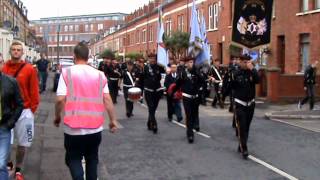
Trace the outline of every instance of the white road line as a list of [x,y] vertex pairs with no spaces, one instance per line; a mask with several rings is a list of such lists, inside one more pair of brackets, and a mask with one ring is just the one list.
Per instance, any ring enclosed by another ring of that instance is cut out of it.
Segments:
[[[195,133],[206,138],[210,139],[212,137],[208,135],[201,132],[197,132],[194,130]],[[173,123],[184,128],[185,128],[187,127],[183,124],[176,121],[172,121],[172,123]]]
[[305,130],[312,131],[313,132],[320,133],[320,130],[315,130],[303,127],[304,126],[301,126],[288,122],[278,119],[274,119],[272,118],[269,120],[273,121],[283,123],[294,127],[301,128]]
[[[248,158],[257,163],[267,168],[284,177],[285,177],[290,180],[299,180],[298,178],[294,177],[283,171],[263,161],[251,155],[249,155]],[[194,130],[195,133],[201,136],[206,138],[211,139],[211,136],[210,136],[206,134],[201,132],[197,132]],[[172,121],[172,123],[184,128],[186,128],[187,127],[183,124],[176,121]],[[139,104],[143,107],[147,109],[148,107],[144,104],[139,102]],[[288,122],[287,124],[289,124]]]
[[298,180],[298,178],[294,177],[293,176],[288,174],[281,170],[257,158],[251,155],[249,155],[248,158],[257,163],[263,166],[264,166],[280,175],[289,179],[290,180]]

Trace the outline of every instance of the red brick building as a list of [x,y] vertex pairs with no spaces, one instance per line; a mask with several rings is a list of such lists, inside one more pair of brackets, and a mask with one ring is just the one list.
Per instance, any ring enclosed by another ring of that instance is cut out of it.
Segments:
[[[47,41],[48,45],[47,54],[48,52],[48,58],[52,60],[57,59],[57,50],[59,53],[59,58],[73,59],[73,48],[78,42],[83,41],[89,42],[92,39],[98,38],[111,29],[116,26],[123,24],[124,18],[126,14],[120,13],[109,13],[107,14],[82,15],[76,16],[53,17],[49,18],[42,18],[39,20],[32,21],[32,26],[36,33],[37,37],[43,37]],[[58,40],[59,42],[59,51],[58,49]],[[58,35],[58,30],[59,32],[59,38]]]
[[[262,80],[258,88],[258,95],[266,98],[272,101],[277,101],[280,99],[290,99],[304,95],[302,82],[303,78],[302,73],[307,64],[316,60],[320,60],[320,0],[274,0],[274,9],[272,23],[272,39],[270,45],[264,47],[257,51],[259,55],[259,61]],[[110,48],[122,55],[132,52],[148,53],[147,52],[156,52],[157,25],[158,17],[158,7],[162,1],[156,0],[149,4],[136,10],[125,18],[126,25],[120,29],[106,36],[101,40],[91,45],[91,53],[95,55],[100,53],[106,48]],[[229,63],[231,49],[232,11],[232,5],[234,0],[196,0],[197,8],[200,15],[204,15],[207,26],[207,34],[209,41],[212,58],[219,58],[225,64]],[[189,31],[192,0],[172,0],[163,2],[164,27],[167,34],[171,34],[176,31]],[[319,94],[320,88],[317,86],[317,94]]]

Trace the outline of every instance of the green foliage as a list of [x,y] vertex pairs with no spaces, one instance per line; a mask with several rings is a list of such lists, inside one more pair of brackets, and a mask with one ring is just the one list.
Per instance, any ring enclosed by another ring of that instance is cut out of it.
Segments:
[[110,49],[106,49],[100,54],[99,58],[103,58],[114,59],[115,57],[115,53]]
[[179,57],[185,56],[186,55],[185,53],[189,46],[189,38],[190,34],[186,32],[177,31],[179,32],[175,32],[170,36],[165,36],[164,38],[164,42],[166,47],[172,55],[174,59],[177,59]]
[[125,55],[126,58],[130,58],[132,60],[136,60],[140,58],[143,58],[143,54],[134,52],[130,53],[129,53]]

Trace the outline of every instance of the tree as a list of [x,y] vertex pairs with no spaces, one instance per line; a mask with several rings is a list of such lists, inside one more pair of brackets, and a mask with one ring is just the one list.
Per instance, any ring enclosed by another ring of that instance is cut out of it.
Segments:
[[164,41],[166,48],[170,52],[174,59],[183,58],[181,57],[186,57],[186,52],[189,46],[189,38],[190,34],[186,32],[185,32],[177,31],[179,32],[175,32],[170,36],[166,36],[164,37]]
[[115,53],[110,49],[105,49],[99,56],[99,58],[103,58],[114,59],[115,57]]
[[130,53],[129,53],[125,55],[125,57],[131,59],[132,60],[136,60],[140,58],[143,58],[143,54],[134,52]]

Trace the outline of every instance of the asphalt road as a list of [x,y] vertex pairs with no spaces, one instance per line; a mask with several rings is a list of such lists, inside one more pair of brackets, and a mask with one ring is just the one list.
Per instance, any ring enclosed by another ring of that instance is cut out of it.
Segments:
[[[103,133],[103,139],[100,149],[99,180],[236,180],[271,180],[294,179],[316,180],[320,179],[320,140],[320,134],[278,122],[267,120],[260,116],[254,118],[252,125],[248,144],[250,156],[250,160],[244,160],[237,152],[238,141],[231,126],[231,115],[225,110],[214,110],[210,107],[201,107],[200,113],[201,127],[202,134],[196,134],[194,145],[187,143],[185,128],[178,124],[169,122],[166,117],[166,105],[164,100],[161,101],[156,115],[158,120],[159,133],[155,135],[148,131],[146,125],[147,109],[139,104],[135,104],[133,118],[126,119],[123,96],[119,96],[116,108],[117,116],[122,128],[115,134],[110,134],[106,129]],[[27,180],[66,180],[71,179],[67,168],[64,163],[63,133],[62,128],[55,128],[52,124],[53,114],[54,94],[48,91],[42,95],[42,101],[36,117],[36,135],[34,143],[27,156],[24,169]]]

